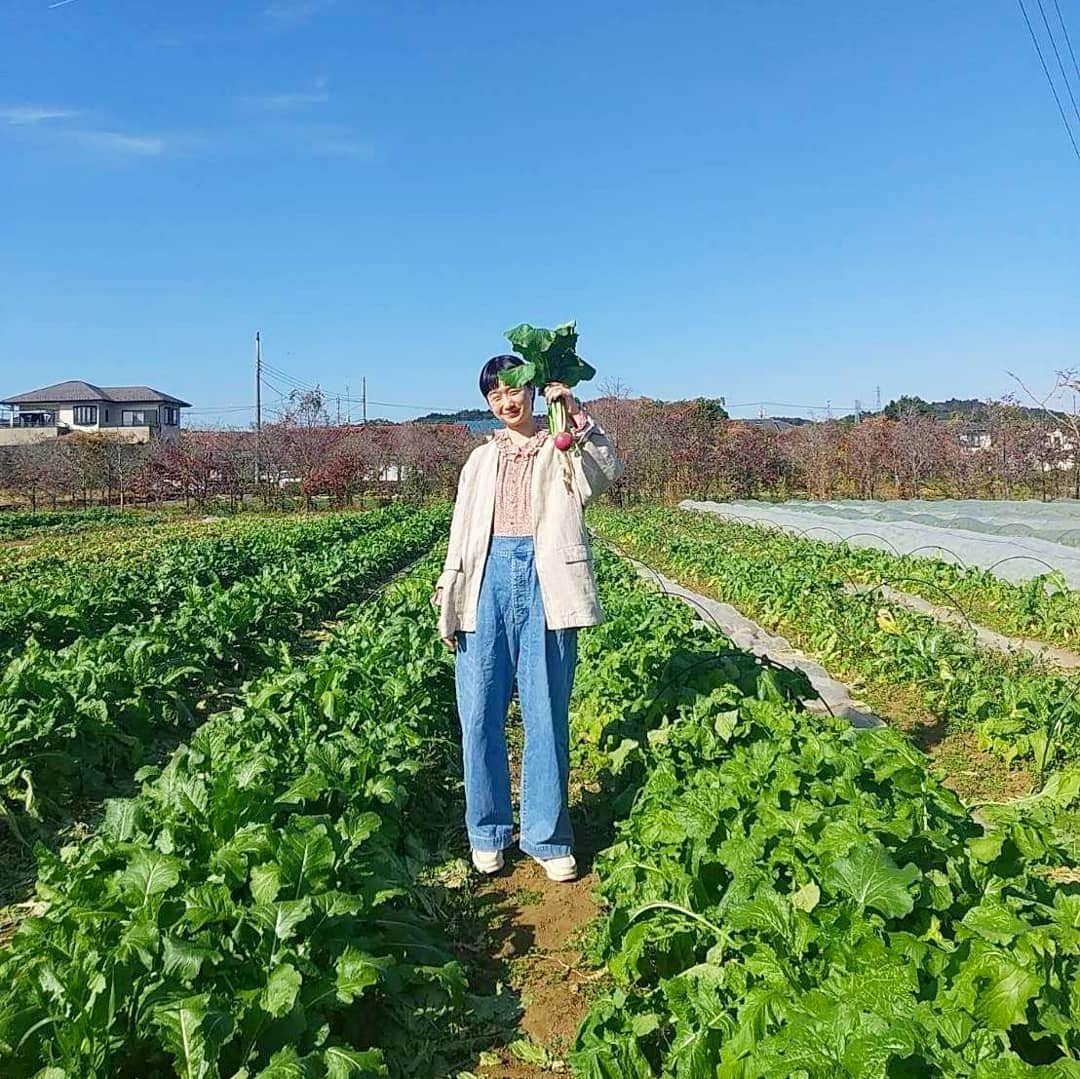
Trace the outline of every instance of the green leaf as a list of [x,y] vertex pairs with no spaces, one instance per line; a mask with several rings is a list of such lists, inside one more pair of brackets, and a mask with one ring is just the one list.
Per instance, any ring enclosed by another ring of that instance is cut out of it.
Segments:
[[118,879],[118,885],[127,902],[134,907],[142,907],[153,897],[165,893],[177,884],[180,878],[178,861],[151,848],[139,847]]
[[[594,378],[596,370],[580,358],[576,351],[578,337],[574,321],[558,325],[552,330],[521,324],[507,331],[505,335],[513,347],[534,369],[527,381],[531,381],[539,390],[554,380],[569,386]],[[499,376],[504,381],[510,370]]]
[[276,938],[283,941],[289,939],[311,912],[312,902],[309,896],[299,900],[259,904],[252,908],[252,915],[255,921],[265,929],[273,933]]
[[276,899],[281,887],[281,871],[277,863],[271,862],[254,866],[251,871],[250,886],[252,896],[256,903],[271,903]]
[[1015,914],[998,897],[985,897],[980,904],[967,912],[961,922],[966,929],[979,936],[994,943],[1005,944],[1011,943],[1017,937],[1029,931],[1030,926]]
[[509,1049],[512,1055],[523,1062],[541,1068],[547,1068],[552,1062],[552,1058],[547,1049],[528,1039],[519,1039],[509,1044]]
[[381,1050],[377,1049],[359,1050],[350,1049],[342,1046],[330,1046],[324,1052],[324,1062],[326,1066],[327,1079],[364,1079],[387,1076],[388,1072]]
[[218,1047],[231,1031],[233,1025],[227,1015],[210,1007],[210,994],[204,993],[187,997],[156,1008],[152,1014],[153,1021],[161,1032],[167,1049],[173,1054],[177,1074],[183,1079],[202,1079],[211,1074]]
[[337,998],[344,1003],[351,1003],[363,993],[366,988],[377,983],[386,964],[386,960],[378,960],[354,947],[349,947],[342,954],[336,963],[336,982]]
[[310,892],[317,883],[325,880],[334,864],[335,857],[333,844],[324,823],[305,818],[294,819],[281,839],[277,852],[277,860],[280,867],[282,884],[287,894],[296,899]]
[[189,986],[198,978],[203,962],[215,954],[213,949],[195,944],[170,934],[165,937],[163,949],[163,964],[165,976],[176,978]]
[[291,1012],[302,984],[302,976],[290,963],[283,963],[272,971],[264,989],[262,1000],[262,1008],[277,1019]]
[[991,958],[984,971],[988,976],[987,984],[978,995],[976,1002],[976,1013],[984,1019],[991,1029],[1004,1030],[1024,1020],[1028,1002],[1038,994],[1042,987],[1042,978],[1035,972],[1021,966],[1010,957],[1000,954]]
[[909,889],[911,884],[920,879],[921,875],[917,867],[910,863],[902,869],[898,868],[892,858],[880,843],[861,843],[847,857],[836,859],[823,874],[823,882],[827,888],[854,899],[862,908],[872,908],[892,918],[902,918],[913,910],[914,901]]
[[791,902],[794,907],[807,913],[811,912],[820,903],[821,894],[820,889],[815,881],[810,881],[791,895]]
[[266,1067],[256,1074],[255,1079],[313,1079],[319,1073],[316,1065],[309,1058],[301,1058],[295,1047],[289,1046],[274,1053]]
[[129,798],[118,798],[106,800],[104,816],[98,830],[122,842],[129,842],[133,837],[142,818],[143,808],[137,799]]

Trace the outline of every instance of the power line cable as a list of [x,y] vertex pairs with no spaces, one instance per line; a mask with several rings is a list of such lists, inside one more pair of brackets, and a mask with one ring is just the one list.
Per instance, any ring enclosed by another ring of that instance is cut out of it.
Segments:
[[1037,0],[1038,7],[1063,80],[1078,121],[1080,123],[1080,107],[1078,107],[1069,76],[1066,70],[1059,51],[1056,40],[1045,11],[1043,0]]
[[1073,62],[1073,67],[1076,72],[1078,80],[1080,80],[1080,63],[1078,63],[1064,19],[1059,5],[1058,0],[1054,0],[1054,5],[1058,18],[1070,56]]
[[[326,398],[362,405],[365,399],[345,394],[339,394],[320,386],[304,382],[263,360],[263,368],[294,388],[307,392],[318,392]],[[445,407],[424,406],[408,403],[377,401],[367,398],[367,404],[387,408],[397,408],[420,411],[452,413],[459,410]],[[277,392],[281,392],[277,387],[273,387]]]
[[1052,94],[1068,136],[1070,143],[1077,158],[1080,162],[1080,150],[1078,146],[1048,67],[1044,58],[1042,50],[1030,20],[1023,0],[1018,0],[1019,5]]

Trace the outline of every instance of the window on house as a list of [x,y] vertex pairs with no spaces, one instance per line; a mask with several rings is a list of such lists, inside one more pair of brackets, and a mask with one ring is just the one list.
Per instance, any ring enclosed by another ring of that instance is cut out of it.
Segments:
[[122,426],[152,426],[157,424],[157,413],[155,409],[143,409],[141,410],[123,410],[121,422]]
[[175,426],[179,424],[179,409],[174,406],[166,406],[162,409],[163,417],[163,424],[170,426]]
[[92,425],[97,423],[98,407],[95,405],[76,405],[73,410],[73,419],[75,424],[80,425]]
[[105,408],[104,413],[104,421],[107,422],[109,421],[109,410]]

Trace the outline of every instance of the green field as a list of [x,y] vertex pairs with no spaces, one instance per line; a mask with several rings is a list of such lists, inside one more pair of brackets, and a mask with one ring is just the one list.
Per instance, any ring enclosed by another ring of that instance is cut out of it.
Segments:
[[[1066,1077],[1080,1075],[1080,782],[1069,674],[986,653],[962,633],[841,586],[852,566],[806,542],[663,510],[597,511],[595,565],[608,620],[583,634],[572,710],[574,818],[595,873],[570,888],[595,890],[591,914],[559,922],[573,976],[531,982],[529,960],[567,954],[534,944],[496,964],[491,887],[466,871],[452,658],[439,642],[428,598],[440,567],[449,509],[392,507],[367,513],[226,521],[208,534],[177,522],[139,551],[129,522],[93,529],[93,558],[24,560],[1,586],[0,787],[4,851],[26,869],[22,893],[11,882],[0,951],[0,1076],[25,1077],[523,1076],[565,1071],[588,1077]],[[805,676],[739,650],[688,606],[651,586],[610,544],[794,637],[810,652],[883,694],[902,692],[943,723],[980,739],[989,760],[1025,766],[1039,793],[970,811],[939,766],[907,733],[889,726],[864,731],[804,709],[813,692]],[[529,1010],[540,995],[575,1017],[576,1035],[545,1040],[533,1034]],[[510,914],[550,901],[537,889],[509,893]]]

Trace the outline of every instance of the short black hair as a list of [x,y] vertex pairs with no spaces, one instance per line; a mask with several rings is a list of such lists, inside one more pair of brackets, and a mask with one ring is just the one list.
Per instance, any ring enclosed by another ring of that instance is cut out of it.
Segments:
[[487,399],[488,395],[495,387],[498,382],[501,373],[509,369],[523,365],[524,360],[516,355],[508,354],[501,354],[493,357],[487,361],[481,370],[479,378],[479,385],[482,396]]

